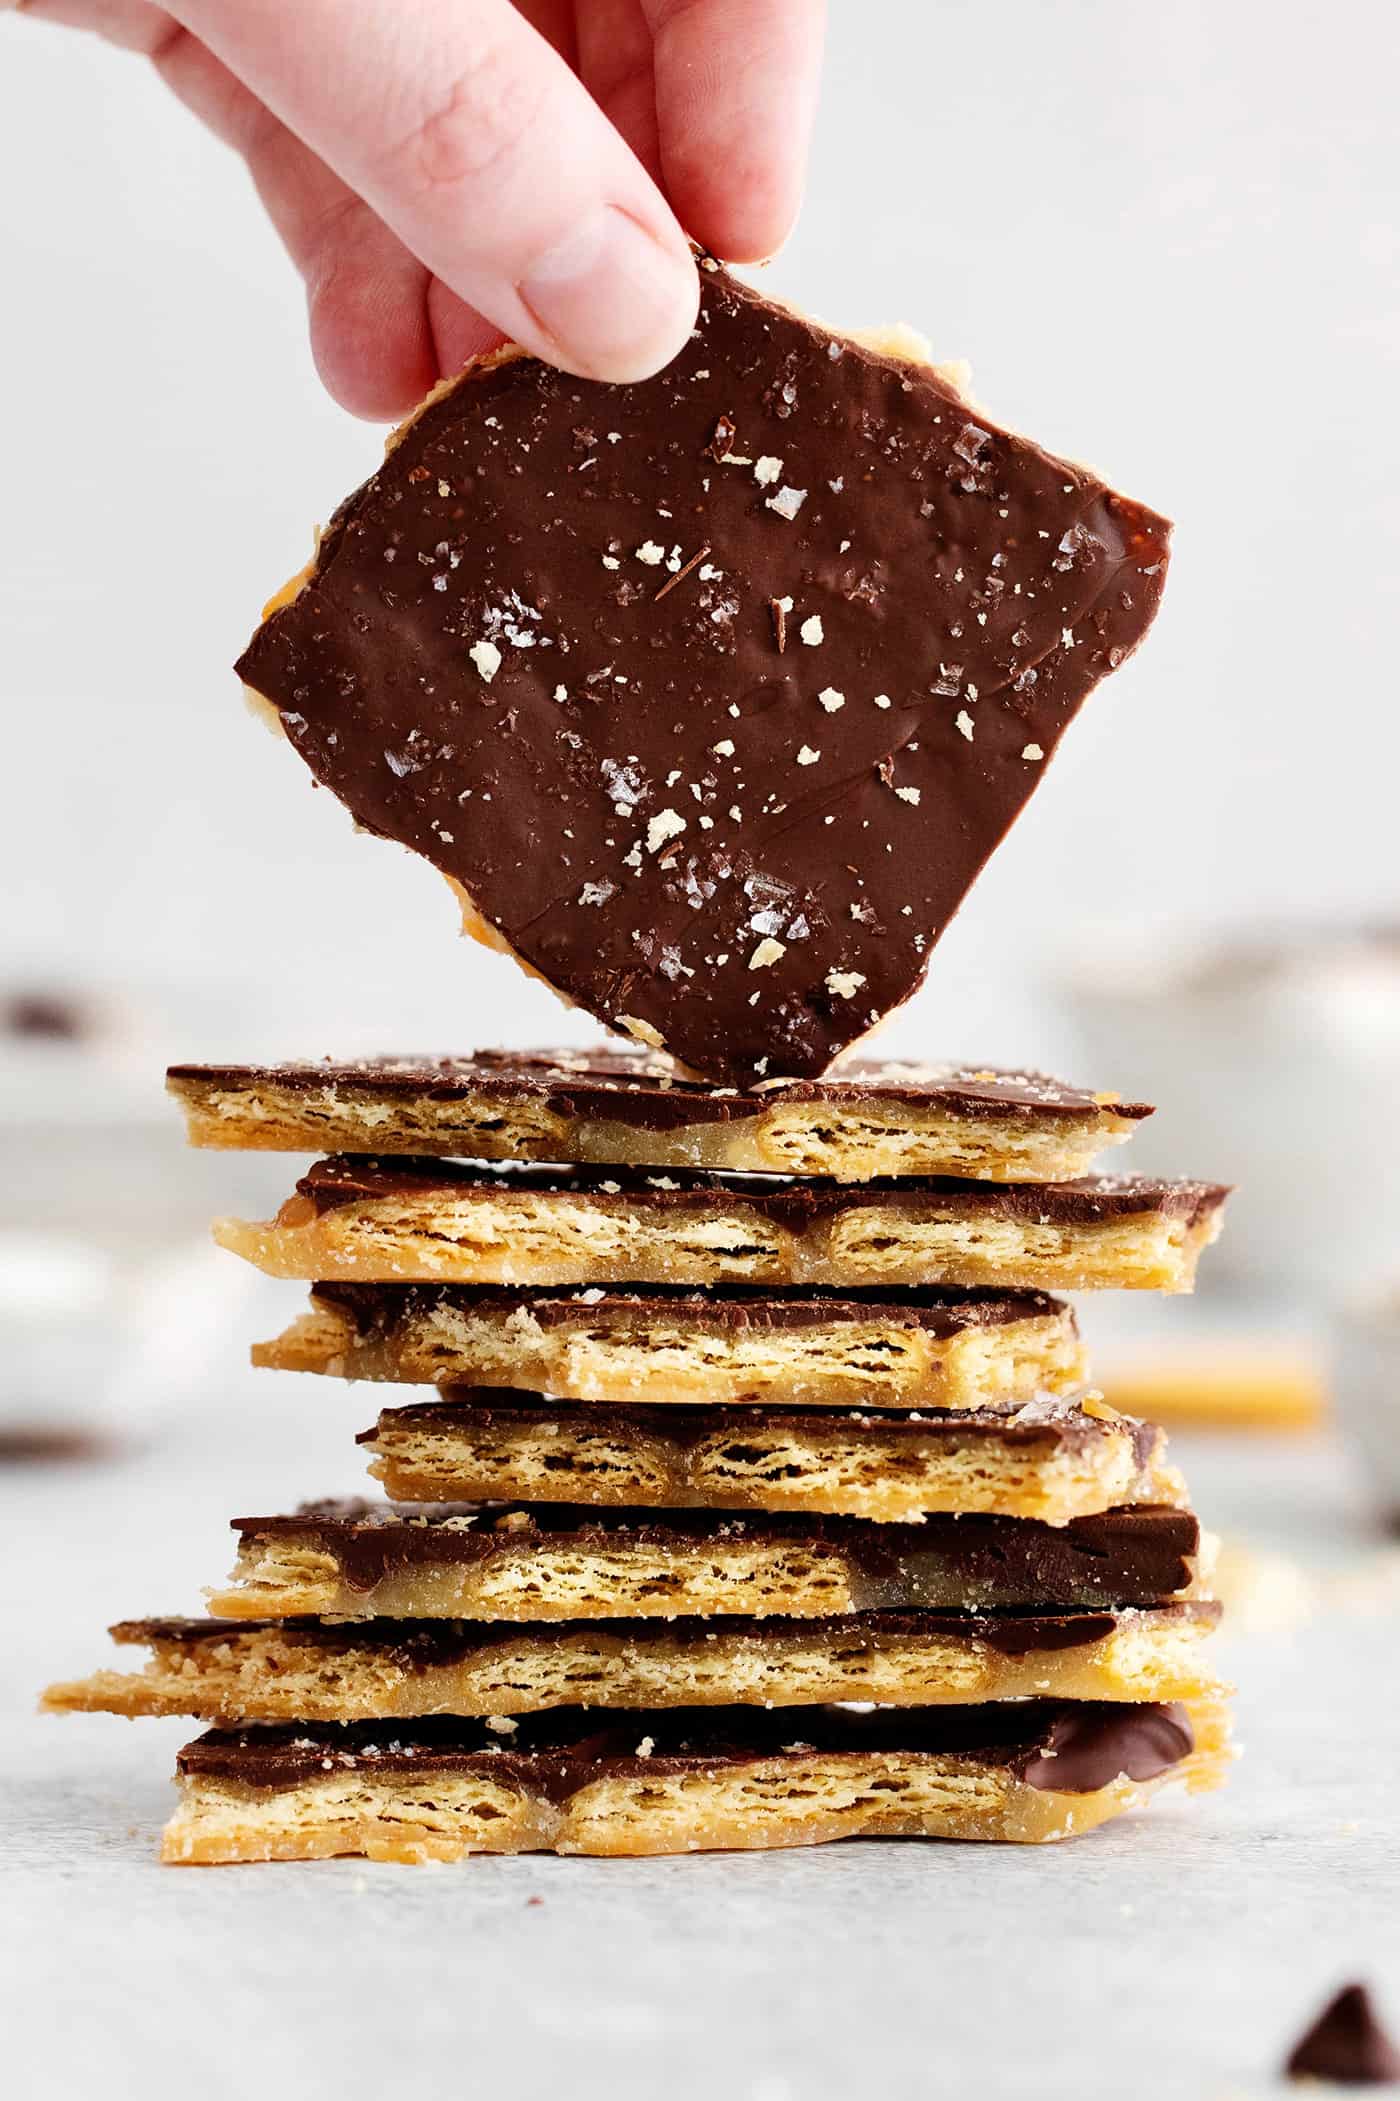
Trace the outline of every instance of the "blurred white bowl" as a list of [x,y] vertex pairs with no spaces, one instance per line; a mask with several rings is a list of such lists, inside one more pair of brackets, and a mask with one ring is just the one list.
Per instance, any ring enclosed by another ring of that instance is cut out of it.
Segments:
[[1062,977],[1059,991],[1091,1083],[1147,1096],[1159,1109],[1116,1164],[1152,1172],[1201,1175],[1238,1184],[1209,1274],[1326,1302],[1355,1291],[1358,1280],[1400,1268],[1400,929],[1381,927],[1312,932],[1186,948],[1140,931],[1077,960]]
[[70,1440],[75,1450],[146,1434],[174,1407],[194,1406],[221,1352],[243,1353],[231,1317],[243,1291],[242,1266],[219,1255],[209,1244],[208,1224],[215,1212],[263,1208],[280,1194],[292,1171],[286,1161],[190,1150],[184,1143],[181,1116],[164,1094],[165,1061],[237,1036],[230,994],[221,1004],[175,989],[42,988],[0,978],[0,1134],[6,1170],[0,1181],[0,1432],[20,1452]]

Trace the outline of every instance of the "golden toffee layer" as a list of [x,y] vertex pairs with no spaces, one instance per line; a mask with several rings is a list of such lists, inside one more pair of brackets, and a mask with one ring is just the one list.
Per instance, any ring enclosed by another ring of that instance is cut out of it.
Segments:
[[855,1287],[993,1286],[1003,1290],[1114,1288],[1190,1290],[1198,1254],[1218,1235],[1227,1189],[1210,1183],[1102,1177],[1034,1187],[925,1178],[851,1185],[763,1176],[667,1175],[620,1169],[473,1166],[448,1162],[335,1157],[314,1166],[270,1223],[221,1220],[214,1230],[220,1243],[274,1276],[319,1280],[570,1285],[750,1283]]
[[1200,1698],[1225,1690],[1205,1661],[1205,1642],[1219,1619],[1218,1605],[1199,1601],[1098,1613],[865,1613],[827,1620],[675,1620],[494,1627],[456,1621],[321,1622],[161,1619],[121,1622],[110,1630],[117,1644],[150,1650],[143,1671],[106,1670],[47,1689],[43,1704],[51,1712],[108,1712],[130,1717],[183,1715],[228,1722],[333,1722],[416,1719],[435,1715],[510,1716],[570,1706],[605,1708],[751,1704],[765,1708],[833,1701],[915,1706],[1042,1697],[1133,1702]]
[[910,1291],[894,1298],[808,1289],[777,1292],[741,1288],[553,1291],[495,1286],[323,1284],[314,1288],[310,1309],[274,1341],[255,1347],[252,1361],[267,1368],[406,1383],[513,1387],[579,1401],[943,1408],[971,1408],[1065,1390],[1083,1382],[1087,1366],[1073,1312],[1065,1302],[1039,1293]]
[[413,1863],[532,1851],[623,1856],[796,1846],[858,1836],[908,1836],[1035,1843],[1083,1832],[1138,1805],[1171,1781],[1198,1792],[1222,1784],[1229,1760],[1227,1715],[1219,1705],[1077,1705],[1043,1702],[856,1713],[840,1708],[677,1710],[536,1717],[490,1730],[453,1721],[216,1731],[187,1746],[177,1761],[181,1803],[163,1835],[162,1859],[191,1865],[353,1856]]
[[200,1146],[317,1153],[329,1151],[814,1174],[847,1181],[886,1175],[959,1175],[990,1181],[1028,1182],[1072,1178],[1085,1172],[1101,1149],[1126,1141],[1151,1106],[1087,1091],[1038,1074],[894,1061],[846,1061],[839,1074],[816,1080],[773,1080],[742,1091],[682,1079],[667,1059],[611,1051],[559,1052],[477,1052],[467,1057],[247,1066],[179,1065],[170,1068],[167,1085],[185,1110],[191,1142]]
[[768,1514],[752,1517],[708,1511],[636,1511],[562,1505],[394,1505],[366,1501],[310,1505],[291,1515],[235,1520],[241,1544],[231,1584],[209,1593],[215,1615],[243,1620],[313,1615],[526,1621],[768,1614],[820,1618],[875,1609],[1095,1608],[1160,1603],[1200,1592],[1204,1574],[1200,1528],[1188,1510],[1141,1506],[1080,1518],[1058,1528],[1029,1519],[983,1515],[931,1516],[916,1524],[878,1524],[847,1518]]
[[1132,1503],[1185,1503],[1184,1482],[1164,1461],[1164,1439],[1156,1426],[1064,1402],[1032,1402],[1017,1410],[898,1415],[786,1409],[560,1406],[552,1400],[488,1393],[386,1412],[360,1440],[371,1454],[370,1470],[395,1500],[553,1500],[566,1493],[573,1503],[642,1508],[797,1511],[889,1521],[916,1520],[931,1512],[988,1512],[1061,1524],[1077,1516]]

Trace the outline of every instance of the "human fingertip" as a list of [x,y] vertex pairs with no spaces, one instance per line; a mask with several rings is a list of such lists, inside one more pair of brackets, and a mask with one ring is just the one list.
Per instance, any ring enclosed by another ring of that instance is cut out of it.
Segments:
[[671,192],[677,209],[698,240],[712,253],[726,262],[748,264],[769,261],[782,250],[794,230],[802,202],[801,175],[758,165],[736,170],[720,187],[709,168],[697,176],[683,169],[672,175]]
[[418,404],[440,376],[424,301],[427,273],[419,271],[413,285],[404,284],[402,276],[363,278],[347,271],[334,271],[308,289],[308,311],[311,348],[318,375],[329,393],[348,412],[368,422],[395,422]]
[[713,253],[730,263],[748,265],[766,263],[777,257],[785,247],[795,227],[797,215],[796,208],[788,212],[763,216],[748,213],[718,225],[710,245]]
[[475,359],[500,345],[504,338],[502,332],[454,294],[440,279],[434,277],[429,282],[426,295],[426,315],[438,378],[454,377]]
[[622,207],[604,203],[583,217],[548,250],[536,257],[516,285],[517,296],[542,338],[532,346],[574,374],[624,384],[651,376],[679,354],[695,325],[699,295],[698,275],[690,250],[677,230],[658,233]]

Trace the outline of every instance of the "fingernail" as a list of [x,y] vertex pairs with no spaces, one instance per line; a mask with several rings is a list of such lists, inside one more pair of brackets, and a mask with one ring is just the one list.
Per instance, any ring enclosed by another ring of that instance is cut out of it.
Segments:
[[650,376],[679,353],[693,325],[698,305],[698,278],[689,252],[666,246],[621,208],[603,205],[538,260],[517,286],[518,295],[566,368],[585,376],[618,383]]

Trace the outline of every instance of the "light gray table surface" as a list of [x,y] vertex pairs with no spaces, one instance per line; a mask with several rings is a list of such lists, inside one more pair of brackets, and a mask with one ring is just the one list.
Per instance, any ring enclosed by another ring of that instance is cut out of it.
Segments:
[[[374,1413],[367,1389],[241,1372],[234,1353],[142,1452],[104,1466],[20,1469],[0,1478],[5,1591],[0,1981],[10,2093],[51,2097],[165,2091],[224,2101],[266,2091],[320,2098],[487,2092],[520,2101],[579,2095],[794,2101],[949,2094],[1215,2096],[1268,2091],[1284,2048],[1332,1985],[1367,1976],[1400,2015],[1399,1581],[1365,1513],[1364,1482],[1329,1440],[1176,1440],[1207,1521],[1319,1578],[1303,1610],[1284,1590],[1221,1638],[1222,1662],[1238,1680],[1241,1760],[1225,1794],[1196,1801],[1174,1797],[1079,1841],[1042,1850],[883,1842],[767,1856],[705,1856],[648,1862],[516,1859],[423,1869],[356,1863],[162,1871],[154,1857],[175,1752],[191,1725],[36,1716],[37,1688],[110,1658],[102,1627],[118,1615],[199,1609],[199,1589],[228,1566],[227,1515],[362,1485],[350,1438]],[[288,1303],[285,1291],[252,1321],[269,1333]]]

